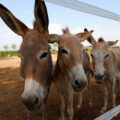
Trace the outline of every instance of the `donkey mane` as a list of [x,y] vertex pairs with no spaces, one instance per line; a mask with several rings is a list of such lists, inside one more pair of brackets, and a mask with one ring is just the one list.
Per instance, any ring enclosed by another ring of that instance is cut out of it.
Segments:
[[105,42],[103,38],[101,36],[98,40],[98,42]]
[[63,29],[62,30],[63,34],[70,34],[70,31],[68,27],[67,27]]

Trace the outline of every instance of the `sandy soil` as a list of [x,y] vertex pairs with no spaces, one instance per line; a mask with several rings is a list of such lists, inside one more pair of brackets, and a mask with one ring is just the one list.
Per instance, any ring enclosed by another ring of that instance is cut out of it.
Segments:
[[[21,104],[20,99],[20,97],[24,87],[24,80],[23,82],[19,75],[19,69],[20,59],[17,57],[11,57],[9,58],[0,58],[0,120],[26,120],[26,115],[27,111],[25,107]],[[84,91],[83,96],[83,103],[81,109],[78,111],[76,111],[76,106],[78,97],[76,93],[74,96],[74,120],[92,120],[97,117],[100,116],[100,112],[101,108],[103,105],[103,89],[102,85],[97,85],[92,78],[92,92],[93,106],[91,107],[89,107],[88,102],[88,91],[86,90]],[[59,108],[60,100],[57,92],[53,85],[52,85],[49,97],[48,98],[48,115],[47,119],[50,120],[58,120],[59,118],[60,113],[59,112]],[[35,120],[42,120],[41,117],[41,111],[39,110],[36,112],[36,116]],[[110,94],[109,101],[109,106],[108,110],[112,108],[111,94],[111,91],[109,91],[109,96]],[[119,97],[117,93],[117,105],[120,104],[120,95]],[[116,120],[120,120],[120,115],[113,119]],[[55,62],[56,59],[56,55],[53,55],[53,61]],[[66,117],[67,119],[67,114]]]

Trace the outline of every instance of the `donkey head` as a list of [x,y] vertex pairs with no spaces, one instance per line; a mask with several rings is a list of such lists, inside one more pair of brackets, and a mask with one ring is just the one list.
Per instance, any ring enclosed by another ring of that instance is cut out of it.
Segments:
[[55,35],[51,36],[51,42],[56,42],[54,41],[58,42],[59,47],[58,52],[57,64],[59,64],[59,68],[57,68],[61,70],[63,74],[68,75],[70,79],[70,81],[75,90],[78,91],[82,90],[87,84],[87,78],[84,71],[83,64],[83,58],[84,48],[82,44],[79,42],[83,41],[89,37],[93,31],[92,31],[85,33],[81,33],[74,35],[73,35],[70,33],[68,28],[67,28],[63,30],[63,35]]
[[22,36],[23,40],[19,51],[19,57],[21,58],[21,62],[20,71],[22,77],[24,78],[25,82],[24,90],[21,96],[22,103],[24,103],[26,107],[30,110],[34,110],[39,108],[43,102],[45,98],[46,98],[50,87],[52,74],[52,61],[50,53],[50,48],[48,42],[48,24],[49,24],[47,12],[46,7],[44,2],[40,0],[36,0],[35,2],[35,6],[34,10],[35,18],[34,28],[33,29],[29,29],[26,25],[19,20],[6,8],[2,5],[0,3],[0,16],[3,20],[8,26],[12,31],[21,36]]
[[[106,60],[110,59],[109,58],[110,51],[108,50],[108,46],[109,47],[116,44],[118,41],[110,41],[106,42],[102,39],[104,38],[99,38],[97,43],[96,40],[92,37],[94,36],[91,36],[87,39],[90,44],[92,44],[92,48],[91,55],[93,64],[94,74],[97,81],[97,83],[102,83],[103,81],[103,80],[105,73],[105,68],[106,70],[105,65]],[[88,30],[86,29],[83,31],[87,32]]]

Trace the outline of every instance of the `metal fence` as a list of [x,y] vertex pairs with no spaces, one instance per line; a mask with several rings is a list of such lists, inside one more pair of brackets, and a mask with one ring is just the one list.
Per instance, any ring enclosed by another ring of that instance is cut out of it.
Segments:
[[120,113],[120,105],[116,106],[118,107],[113,108],[113,109],[108,111],[102,115],[98,117],[95,119],[93,120],[110,120],[115,117]]
[[44,0],[48,2],[49,2],[62,6],[73,9],[79,11],[90,14],[94,15],[99,16],[110,19],[117,21],[119,21],[120,23],[120,15],[117,14],[112,12],[98,7],[85,3],[78,0]]

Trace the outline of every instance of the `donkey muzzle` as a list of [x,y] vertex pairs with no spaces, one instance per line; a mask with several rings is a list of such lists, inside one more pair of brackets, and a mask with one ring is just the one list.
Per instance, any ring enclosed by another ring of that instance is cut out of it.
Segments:
[[39,109],[43,102],[43,89],[40,85],[39,83],[34,80],[30,79],[26,79],[28,80],[25,80],[25,85],[23,93],[21,96],[21,101],[28,109],[32,111],[38,109]]

